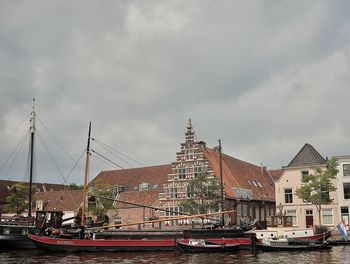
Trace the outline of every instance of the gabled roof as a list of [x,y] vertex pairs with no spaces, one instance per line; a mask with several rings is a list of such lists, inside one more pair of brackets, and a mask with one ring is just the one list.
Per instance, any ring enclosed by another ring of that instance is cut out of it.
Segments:
[[33,198],[34,201],[39,200],[43,201],[43,210],[52,211],[56,210],[65,211],[78,211],[79,207],[81,206],[82,200],[82,195],[83,191],[81,190],[65,190],[63,191],[46,192],[40,193],[36,193]]
[[[13,181],[5,180],[0,180],[0,213],[2,212],[2,208],[3,206],[6,202],[6,198],[14,193],[12,186],[18,183],[26,183],[24,182]],[[35,191],[40,192],[49,192],[53,191],[62,190],[64,189],[64,185],[59,184],[41,183],[34,183],[35,187]]]
[[282,175],[284,171],[283,169],[274,169],[272,170],[268,170],[269,175],[271,176],[275,183],[276,182],[280,179],[280,178]]
[[[235,158],[224,154],[222,154],[222,168],[225,192],[227,198],[228,197],[235,198],[235,194],[232,190],[233,187],[240,188],[250,190],[253,192],[253,199],[258,200],[268,200],[275,201],[274,183],[268,174],[265,167],[258,166]],[[219,157],[218,153],[214,150],[207,147],[203,154],[209,159],[210,165],[213,169],[215,175],[219,177],[220,173],[219,162]]]
[[101,171],[89,185],[94,185],[100,181],[107,185],[114,186],[124,186],[126,191],[132,191],[142,183],[146,183],[150,184],[150,189],[162,189],[162,185],[167,181],[167,175],[172,171],[171,164],[165,164],[167,165],[162,165],[146,167],[128,169],[105,171]]
[[318,151],[311,145],[307,143],[306,143],[297,154],[289,164],[287,167],[294,167],[311,166],[322,165],[326,164],[326,161]]
[[[120,193],[120,197],[117,199],[119,200],[132,203],[148,206],[152,206],[157,207],[159,204],[158,198],[159,190],[149,190],[147,191],[128,191]],[[141,208],[138,206],[120,202],[116,202],[116,208],[120,209],[133,208]]]

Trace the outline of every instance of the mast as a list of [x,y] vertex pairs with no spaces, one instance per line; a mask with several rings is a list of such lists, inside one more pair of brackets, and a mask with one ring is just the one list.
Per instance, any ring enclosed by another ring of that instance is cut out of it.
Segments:
[[86,202],[87,184],[88,173],[89,165],[90,147],[91,128],[91,123],[90,121],[89,127],[88,138],[86,154],[85,172],[84,181],[83,200],[82,209],[82,213],[81,226],[84,226],[85,224],[85,218]]
[[[222,164],[222,152],[221,141],[219,138],[219,149],[218,147],[219,155],[219,167],[221,190],[221,211],[224,211],[224,186],[223,181]],[[222,221],[222,226],[224,226],[224,216],[223,214],[221,215]]]
[[31,115],[30,122],[30,132],[31,136],[30,139],[30,168],[29,183],[29,198],[28,213],[28,217],[31,217],[32,215],[31,211],[32,199],[32,193],[33,177],[33,173],[34,153],[34,148],[35,128],[35,115],[36,117],[35,110],[35,98],[33,98],[33,102]]

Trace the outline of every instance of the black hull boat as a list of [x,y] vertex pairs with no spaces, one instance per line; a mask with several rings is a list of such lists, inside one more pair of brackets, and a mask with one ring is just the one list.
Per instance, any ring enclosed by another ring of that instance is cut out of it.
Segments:
[[183,240],[177,241],[177,245],[179,249],[185,252],[192,253],[201,253],[220,252],[230,252],[237,251],[241,245],[237,244],[215,243],[206,241],[207,240],[199,239],[190,239],[188,240]]
[[2,217],[0,225],[0,250],[2,251],[6,250],[29,249],[34,249],[35,245],[28,239],[26,235],[28,231],[30,231],[34,226],[34,221],[23,221],[16,219],[11,220],[3,218]]
[[331,246],[328,242],[324,241],[319,241],[303,240],[305,241],[292,239],[284,238],[278,239],[280,238],[274,239],[264,239],[262,240],[256,245],[258,249],[264,250],[267,251],[286,251],[307,250],[326,250],[331,248]]

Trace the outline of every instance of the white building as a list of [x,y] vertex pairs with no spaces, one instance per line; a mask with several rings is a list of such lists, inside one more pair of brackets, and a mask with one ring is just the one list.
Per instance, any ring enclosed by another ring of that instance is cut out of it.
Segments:
[[338,199],[339,205],[340,219],[344,219],[347,229],[348,231],[349,229],[349,219],[350,197],[350,155],[346,155],[344,156],[334,156],[337,160],[338,165],[337,184],[336,188],[337,186]]
[[[318,151],[309,144],[305,144],[289,164],[288,166],[283,167],[284,172],[277,182],[275,182],[276,205],[281,208],[283,215],[292,216],[293,226],[300,228],[310,227],[316,225],[321,225],[331,227],[336,226],[340,221],[338,198],[337,192],[333,192],[329,193],[331,199],[333,199],[333,203],[328,205],[322,205],[321,214],[321,223],[319,222],[318,211],[316,207],[311,203],[307,203],[295,195],[295,191],[302,185],[302,178],[307,175],[314,173],[314,167],[326,168],[326,159],[321,156]],[[348,181],[350,183],[350,176]],[[348,196],[350,195],[348,190]]]

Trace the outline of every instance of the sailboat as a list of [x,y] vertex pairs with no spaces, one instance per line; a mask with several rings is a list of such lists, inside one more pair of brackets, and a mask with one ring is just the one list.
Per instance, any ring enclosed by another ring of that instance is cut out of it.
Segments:
[[[85,224],[86,201],[87,187],[87,178],[89,166],[91,129],[91,121],[89,127],[86,155],[85,169],[84,186],[82,207],[81,228],[80,226],[81,233],[79,237],[68,237],[61,234],[48,236],[42,233],[38,234],[27,234],[28,238],[40,249],[55,252],[60,251],[69,252],[92,251],[169,251],[177,248],[176,240],[180,238],[185,238],[185,232],[180,236],[173,234],[164,232],[157,237],[153,237],[145,233],[143,237],[132,237],[126,238],[115,235],[111,237],[105,237],[99,238],[98,228],[88,228]],[[213,243],[240,244],[250,245],[251,241],[249,238],[245,239],[232,237],[230,238],[223,238],[221,234],[218,236],[210,238],[206,240]],[[230,213],[230,211],[225,212],[187,216],[182,216],[169,219],[153,220],[145,221],[131,224],[155,223],[162,221],[170,221],[176,219],[182,219],[200,217],[206,217],[209,215]],[[105,229],[112,226],[103,226],[102,229]]]
[[35,118],[36,116],[34,107],[34,103],[35,99],[33,99],[33,104],[30,121],[30,149],[29,180],[28,213],[28,217],[18,217],[10,219],[8,218],[1,218],[0,225],[0,247],[2,250],[13,249],[30,249],[35,248],[34,244],[26,237],[26,233],[34,227],[34,219],[32,216],[32,210],[31,206],[32,202],[33,175],[33,163],[35,131]]

